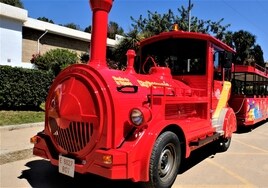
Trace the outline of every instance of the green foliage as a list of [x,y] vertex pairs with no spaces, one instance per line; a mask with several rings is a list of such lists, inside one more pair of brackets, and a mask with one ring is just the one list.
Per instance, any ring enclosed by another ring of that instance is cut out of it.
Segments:
[[42,55],[36,54],[38,55],[33,55],[33,57],[31,60],[31,64],[32,62],[35,66],[37,68],[40,70],[44,70],[52,72],[54,76],[57,76],[61,70],[72,64],[73,64],[77,63],[79,59],[77,53],[66,49],[53,49],[49,51]]
[[45,17],[38,17],[37,20],[43,21],[54,24],[54,21]]
[[122,27],[119,26],[116,22],[110,21],[108,25],[108,38],[115,39],[115,36],[116,34],[123,35],[124,31]]
[[256,43],[256,36],[255,36],[249,32],[244,30],[240,30],[236,32],[228,32],[223,41],[225,42],[236,50],[236,55],[235,59],[237,64],[243,64],[252,65],[257,64],[263,67],[265,66],[263,56],[263,52],[261,48],[262,47],[257,44]]
[[[142,14],[138,19],[131,18],[133,22],[132,27],[136,30],[141,33],[145,33],[146,38],[155,35],[160,34],[158,33],[169,31],[174,23],[177,23],[180,29],[180,30],[187,31],[189,30],[189,24],[188,12],[190,11],[182,6],[178,10],[178,15],[174,14],[170,8],[167,13],[161,14],[154,12],[148,11],[147,18],[143,18]],[[191,18],[190,30],[194,32],[208,33],[214,35],[216,38],[221,39],[224,37],[226,30],[230,25],[222,25],[223,18],[218,21],[205,20],[199,19],[193,16]],[[189,10],[193,9],[193,5],[192,3]]]
[[[106,51],[106,55],[107,59],[106,57],[107,66],[111,69],[118,69],[116,70],[120,69],[121,70],[122,68],[120,64],[118,63],[120,62],[115,61],[114,58],[115,57],[114,50],[111,48],[107,47]],[[80,57],[80,61],[85,64],[88,63],[89,59],[90,58],[88,53],[82,53]]]
[[[133,49],[137,52],[139,48],[138,43],[143,39],[148,37],[143,35],[142,35],[137,31],[139,30],[133,30],[123,36],[124,37],[111,52],[113,54],[109,57],[108,55],[107,57],[112,61],[108,61],[108,64],[113,62],[115,63],[117,68],[115,69],[123,69],[126,67],[126,63],[127,59],[126,54],[128,49]],[[148,35],[150,35],[149,33]]]
[[84,32],[91,33],[92,27],[90,24],[89,26],[84,29]]
[[[161,14],[157,12],[147,11],[148,15],[145,19],[141,14],[138,19],[131,17],[133,30],[128,33],[124,35],[124,37],[121,41],[116,47],[114,51],[114,61],[119,62],[119,67],[124,67],[126,63],[126,57],[125,55],[128,49],[134,49],[137,53],[139,48],[138,45],[139,42],[144,39],[161,33],[170,31],[174,23],[178,24],[180,30],[187,31],[189,30],[189,26],[188,21],[189,21],[188,14],[189,10],[183,7],[178,8],[178,15],[174,14],[170,8],[167,13]],[[223,19],[219,20],[220,21],[202,20],[195,17],[191,17],[191,23],[190,28],[192,32],[197,32],[213,34],[216,37],[220,39],[224,38],[226,34],[226,30],[230,25],[222,25]],[[194,7],[191,3],[190,10]]]
[[85,64],[89,61],[89,54],[87,53],[82,53],[80,56],[80,61]]
[[[108,38],[115,39],[116,34],[121,35],[125,34],[124,33],[124,32],[123,28],[118,25],[118,23],[111,21],[110,21],[108,25],[108,27],[107,34]],[[92,29],[92,26],[90,25],[84,29],[84,32],[91,33]]]
[[[178,15],[174,14],[170,9],[167,13],[161,14],[156,12],[148,11],[148,15],[145,19],[141,14],[138,19],[131,17],[133,30],[126,34],[124,39],[115,47],[114,53],[115,61],[120,61],[119,66],[126,64],[126,59],[125,55],[128,49],[133,49],[138,53],[138,43],[142,40],[149,37],[165,32],[169,31],[174,23],[178,24],[180,30],[187,31],[189,30],[189,21],[188,14],[191,9],[193,9],[193,4],[191,4],[190,9],[182,7],[178,8]],[[265,66],[263,56],[263,52],[260,46],[256,44],[256,37],[250,33],[246,31],[241,30],[237,32],[226,31],[230,24],[222,25],[223,18],[218,21],[205,20],[199,19],[193,16],[191,18],[190,31],[192,32],[207,33],[221,40],[236,50],[237,54],[235,59],[239,60],[241,64],[257,64],[261,66]]]
[[23,3],[19,0],[0,0],[0,2],[6,4],[20,8],[24,8]]
[[17,110],[22,109],[38,109],[41,103],[45,101],[49,87],[53,79],[53,75],[43,71],[31,69],[27,69],[15,67],[5,66],[0,66],[0,109],[13,109]]
[[68,24],[64,24],[63,26],[73,29],[77,30],[81,30],[80,26],[74,23],[66,23]]
[[250,57],[253,57],[255,61],[255,63],[263,67],[264,67],[266,66],[264,60],[263,56],[263,52],[261,46],[257,44],[258,45],[254,45],[250,55],[252,56]]
[[43,122],[45,119],[45,113],[43,110],[37,111],[33,111],[25,110],[21,111],[11,110],[1,110],[0,113],[0,126],[7,125],[18,125],[26,123],[30,123]]

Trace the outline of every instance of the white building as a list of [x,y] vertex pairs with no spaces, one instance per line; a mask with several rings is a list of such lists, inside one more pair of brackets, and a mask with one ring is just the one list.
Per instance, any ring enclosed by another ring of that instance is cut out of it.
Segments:
[[[41,52],[41,54],[51,49],[56,48],[64,48],[68,49],[73,50],[79,53],[88,52],[89,45],[91,40],[91,34],[85,32],[72,29],[55,24],[53,24],[28,17],[28,12],[27,10],[1,3],[0,2],[0,65],[6,65],[23,67],[27,68],[31,68],[33,66],[30,62],[32,55]],[[116,40],[107,38],[107,47],[114,47],[121,37],[117,35]]]
[[2,65],[23,66],[22,61],[22,27],[23,23],[27,21],[28,15],[28,11],[26,10],[15,7],[1,3],[0,4],[0,65]]

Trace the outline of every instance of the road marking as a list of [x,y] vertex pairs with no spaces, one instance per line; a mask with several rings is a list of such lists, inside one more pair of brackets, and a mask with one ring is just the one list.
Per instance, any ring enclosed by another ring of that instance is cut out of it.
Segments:
[[241,153],[229,152],[224,153],[227,155],[229,154],[230,155],[268,155],[268,153],[246,153],[248,152]]
[[210,159],[206,159],[205,161],[219,168],[228,174],[237,179],[244,184],[249,187],[255,187],[254,184],[250,183],[249,181],[242,177],[232,171],[221,165]]
[[256,188],[256,186],[246,185],[238,185],[232,184],[234,185],[227,184],[229,185],[225,184],[219,185],[220,184],[213,185],[209,184],[211,185],[205,185],[207,184],[201,185],[203,184],[199,185],[201,184],[196,185],[192,184],[194,185],[173,185],[172,188],[228,188],[226,187],[231,188]]
[[232,140],[234,141],[249,147],[263,152],[268,153],[268,150],[263,149],[249,144],[245,143],[235,139]]
[[265,136],[268,136],[268,134],[261,132],[256,132],[257,134]]

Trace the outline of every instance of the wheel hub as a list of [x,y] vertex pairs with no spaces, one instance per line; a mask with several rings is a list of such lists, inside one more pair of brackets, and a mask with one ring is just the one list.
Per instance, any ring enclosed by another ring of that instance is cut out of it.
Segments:
[[169,174],[172,170],[173,164],[174,166],[175,158],[174,149],[171,145],[167,145],[162,151],[160,157],[158,168],[160,177],[165,179],[166,178],[167,178]]

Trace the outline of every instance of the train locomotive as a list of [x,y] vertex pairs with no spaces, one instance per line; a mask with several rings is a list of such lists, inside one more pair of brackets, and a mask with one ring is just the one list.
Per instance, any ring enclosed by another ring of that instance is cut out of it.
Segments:
[[188,158],[192,151],[214,141],[220,151],[226,151],[230,145],[232,133],[236,131],[236,117],[234,111],[228,104],[231,93],[230,73],[231,69],[233,49],[210,35],[198,33],[173,30],[169,32],[165,32],[141,41],[139,52],[129,49],[127,53],[127,70],[115,70],[109,69],[106,63],[106,44],[108,15],[113,5],[113,0],[89,0],[93,14],[92,23],[92,35],[90,51],[91,56],[88,64],[77,64],[69,66],[58,75],[51,86],[46,102],[45,125],[43,130],[30,139],[34,143],[33,154],[47,159],[54,165],[59,167],[59,172],[72,177],[77,173],[85,174],[89,173],[112,179],[129,179],[135,182],[142,182],[146,187],[165,188],[171,187],[177,176],[183,158]]

